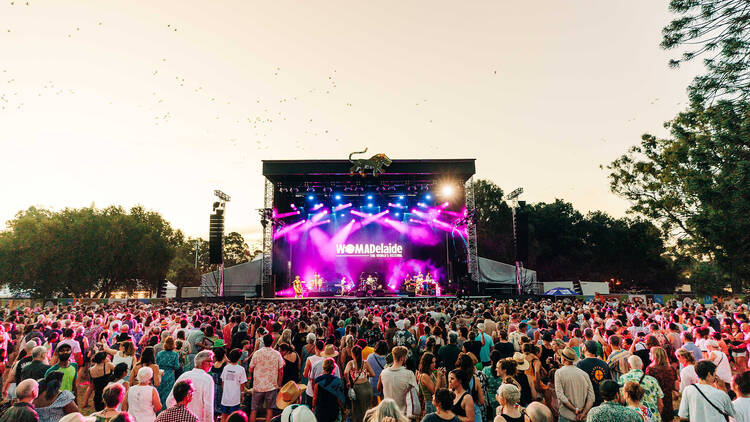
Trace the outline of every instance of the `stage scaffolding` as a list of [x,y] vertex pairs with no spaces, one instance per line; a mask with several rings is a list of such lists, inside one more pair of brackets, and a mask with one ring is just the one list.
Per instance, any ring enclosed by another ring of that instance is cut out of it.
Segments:
[[[273,230],[273,224],[269,221],[263,228],[263,239],[261,275],[261,297],[273,297],[275,294],[275,288],[272,277],[272,270]],[[267,178],[265,179],[264,202],[264,208],[267,210],[273,208],[274,191],[275,185]]]
[[[468,240],[468,266],[470,278],[472,284],[471,289],[473,290],[475,286],[478,291],[480,289],[479,278],[479,268],[478,255],[477,236],[475,218],[469,218],[467,222]],[[475,203],[473,179],[475,177],[471,176],[465,183],[465,195],[467,215],[472,216],[474,215]]]

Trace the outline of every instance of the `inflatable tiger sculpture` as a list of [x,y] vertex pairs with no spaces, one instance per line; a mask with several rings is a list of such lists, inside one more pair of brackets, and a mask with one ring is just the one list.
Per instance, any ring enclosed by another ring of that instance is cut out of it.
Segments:
[[364,151],[354,152],[349,155],[349,161],[353,164],[350,170],[350,175],[357,173],[364,177],[367,170],[372,170],[372,174],[376,177],[384,173],[384,167],[388,166],[393,162],[384,154],[377,154],[368,159],[361,159],[353,160],[352,156],[356,154],[362,154],[366,153],[368,149],[366,147]]

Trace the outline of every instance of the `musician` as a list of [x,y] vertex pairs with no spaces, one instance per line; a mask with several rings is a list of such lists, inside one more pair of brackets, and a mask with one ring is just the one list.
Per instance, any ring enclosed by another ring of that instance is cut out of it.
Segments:
[[313,277],[312,281],[311,282],[313,288],[317,290],[321,290],[323,282],[321,275],[316,272]]
[[303,294],[302,283],[300,276],[296,276],[293,282],[293,286],[295,294],[294,298],[303,298]]
[[343,296],[345,295],[346,291],[347,281],[346,276],[343,276],[339,284],[335,285],[338,287],[340,287],[340,295]]

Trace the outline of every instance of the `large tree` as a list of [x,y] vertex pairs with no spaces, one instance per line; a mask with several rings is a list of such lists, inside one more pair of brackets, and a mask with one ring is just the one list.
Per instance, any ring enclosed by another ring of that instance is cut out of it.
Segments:
[[670,129],[671,137],[662,139],[649,134],[643,135],[641,144],[608,165],[611,190],[631,201],[631,210],[659,224],[673,239],[676,252],[689,255],[700,261],[711,261],[717,264],[732,282],[733,290],[738,293],[750,278],[750,107],[749,103],[720,101],[715,105],[705,108],[697,104],[665,125]]
[[27,291],[42,297],[58,295],[89,296],[93,295],[108,296],[112,291],[123,289],[129,291],[140,289],[155,290],[159,282],[165,278],[167,270],[175,253],[174,248],[182,242],[182,233],[174,230],[158,213],[147,211],[140,207],[133,207],[129,213],[118,207],[111,207],[101,210],[92,208],[68,209],[56,212],[32,208],[17,214],[15,218],[7,223],[8,229],[0,234],[0,281],[17,291]]
[[702,58],[707,72],[696,77],[689,90],[692,100],[698,103],[710,102],[715,99],[722,99],[746,101],[750,99],[750,13],[750,7],[747,0],[670,0],[669,9],[678,15],[663,31],[662,47],[666,49],[682,49],[683,53],[680,58],[670,60],[670,65],[674,67],[679,66],[681,62]]

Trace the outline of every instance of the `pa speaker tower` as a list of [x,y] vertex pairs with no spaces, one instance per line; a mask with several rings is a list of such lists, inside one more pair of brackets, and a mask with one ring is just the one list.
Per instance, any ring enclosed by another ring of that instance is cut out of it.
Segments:
[[528,213],[525,206],[525,201],[519,201],[519,206],[516,212],[516,261],[524,262],[528,261]]
[[223,209],[217,209],[215,213],[210,215],[209,247],[209,264],[223,264],[223,246],[224,220]]

